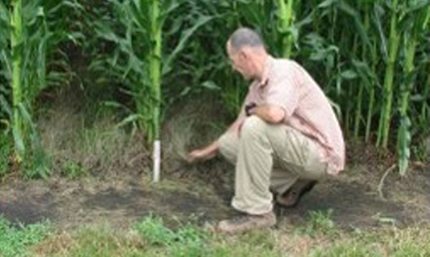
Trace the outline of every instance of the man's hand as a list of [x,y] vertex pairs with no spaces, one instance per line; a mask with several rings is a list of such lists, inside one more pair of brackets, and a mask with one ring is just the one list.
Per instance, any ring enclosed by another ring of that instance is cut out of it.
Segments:
[[210,159],[212,156],[205,151],[205,149],[198,149],[191,151],[187,156],[187,162],[190,163],[195,163],[200,161],[204,161]]
[[205,161],[213,158],[217,155],[219,147],[219,145],[217,141],[216,141],[212,143],[212,144],[205,148],[201,149],[197,149],[192,151],[187,155],[187,159],[186,159],[188,163],[195,163],[201,161]]

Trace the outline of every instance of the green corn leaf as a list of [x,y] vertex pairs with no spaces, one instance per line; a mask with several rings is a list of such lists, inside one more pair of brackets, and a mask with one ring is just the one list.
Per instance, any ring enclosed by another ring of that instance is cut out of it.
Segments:
[[186,43],[189,39],[195,32],[198,29],[213,19],[215,17],[207,16],[202,16],[197,19],[197,20],[192,27],[191,27],[183,32],[178,43],[172,52],[167,58],[164,64],[163,63],[162,74],[164,75],[168,73],[171,69],[171,65],[174,60],[181,51],[185,48],[186,44]]
[[12,110],[8,102],[5,97],[1,94],[0,95],[0,103],[1,111],[6,113],[10,119],[11,117],[12,119],[13,114],[12,116]]
[[125,126],[129,124],[140,120],[145,118],[141,115],[137,114],[131,114],[125,118],[115,126],[118,128]]
[[340,76],[344,79],[351,80],[357,78],[357,73],[355,71],[351,70],[345,70],[347,71],[343,71]]
[[220,88],[215,82],[211,81],[206,81],[202,83],[202,87],[206,88],[210,90],[217,91],[217,90],[221,90],[221,86]]

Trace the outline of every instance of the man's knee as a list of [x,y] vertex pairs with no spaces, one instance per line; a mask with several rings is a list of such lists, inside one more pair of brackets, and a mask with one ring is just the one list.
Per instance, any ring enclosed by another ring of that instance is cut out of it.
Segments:
[[265,127],[269,125],[263,120],[259,117],[255,115],[254,115],[245,119],[241,129],[241,134],[243,137],[259,135],[265,131]]
[[234,132],[228,132],[224,134],[218,139],[219,149],[220,154],[228,160],[231,161],[236,158],[237,152],[238,143],[237,134],[236,136]]
[[226,133],[222,135],[218,140],[219,147],[222,153],[222,151],[229,148],[229,143],[230,135],[227,133]]

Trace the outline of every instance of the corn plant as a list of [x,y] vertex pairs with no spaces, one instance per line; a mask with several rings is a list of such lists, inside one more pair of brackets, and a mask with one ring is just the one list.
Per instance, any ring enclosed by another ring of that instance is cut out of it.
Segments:
[[[270,53],[277,57],[294,58],[310,72],[332,101],[347,137],[352,136],[393,150],[396,141],[401,175],[406,172],[411,151],[415,151],[419,141],[428,133],[429,93],[429,4],[427,0],[370,0],[362,1],[344,0],[304,1],[284,0],[270,1],[266,0],[204,1],[178,0],[109,0],[89,4],[83,0],[68,1],[42,0],[32,1],[0,1],[0,128],[4,143],[13,137],[14,161],[21,162],[33,151],[32,142],[38,142],[34,117],[36,113],[35,98],[47,86],[67,84],[71,74],[67,70],[67,52],[56,46],[67,37],[81,46],[94,59],[89,69],[105,76],[105,84],[121,85],[121,91],[132,96],[135,111],[131,111],[119,125],[131,123],[139,125],[154,149],[154,180],[159,180],[160,128],[168,106],[186,97],[199,97],[206,95],[220,100],[232,117],[237,114],[247,90],[245,81],[238,75],[234,75],[225,53],[225,44],[230,34],[240,26],[251,27],[261,34]],[[66,15],[64,6],[76,6],[77,11],[83,9],[74,1],[80,1],[90,11],[81,16],[86,24],[77,19],[73,22],[58,18]],[[83,43],[83,30],[90,38]]]
[[[164,33],[166,20],[180,8],[181,2],[168,0],[164,1],[156,0],[127,1],[110,0],[114,13],[114,17],[105,16],[102,21],[96,22],[98,36],[116,45],[114,54],[108,61],[119,80],[131,87],[131,93],[135,100],[137,112],[125,118],[121,124],[125,124],[137,120],[145,133],[148,141],[153,143],[153,155],[154,161],[153,180],[158,181],[160,177],[160,131],[162,96],[162,78],[172,72],[172,64],[179,53],[186,47],[186,43],[196,30],[209,21],[212,17],[205,16],[189,17],[194,20],[191,27],[183,27],[180,23],[175,25],[174,32],[178,33],[181,27],[181,34],[175,45],[169,53],[163,50],[163,45],[170,44],[169,37]],[[119,25],[121,29],[115,31],[114,27]]]
[[[19,0],[13,0],[11,4],[9,32],[10,36],[10,51],[6,58],[3,59],[5,65],[10,66],[9,73],[6,77],[10,77],[10,85],[12,109],[11,114],[11,130],[14,141],[14,161],[19,164],[24,162],[25,158],[33,158],[32,162],[37,164],[29,170],[28,176],[39,176],[46,177],[47,171],[43,164],[43,155],[40,147],[34,122],[31,116],[31,107],[38,89],[45,86],[45,69],[46,24],[44,20],[44,16],[41,10],[41,3],[36,1],[30,3]],[[5,44],[2,50],[6,52],[8,48]],[[2,10],[10,9],[6,7]]]
[[1,89],[0,104],[2,108],[0,120],[2,124],[7,130],[1,135],[8,138],[10,131],[14,146],[13,162],[22,167],[27,177],[46,177],[49,172],[46,159],[41,146],[38,136],[36,123],[34,119],[34,108],[36,98],[41,91],[48,86],[47,82],[58,77],[56,72],[47,75],[47,57],[49,53],[57,52],[55,46],[63,38],[72,38],[67,32],[62,34],[57,30],[49,30],[48,17],[65,6],[70,6],[74,3],[63,1],[32,1],[14,0],[10,2],[0,3],[0,22],[2,26],[0,45],[0,63],[1,67],[0,80]]
[[280,23],[279,27],[280,33],[282,36],[282,44],[284,49],[283,52],[282,57],[287,58],[291,57],[291,51],[293,42],[293,38],[291,34],[286,34],[287,31],[292,31],[292,26],[294,19],[294,11],[293,7],[294,5],[294,1],[292,0],[287,0],[287,3],[285,3],[285,0],[280,0],[278,1],[279,9],[279,17]]
[[10,76],[11,72],[10,73],[11,68],[8,61],[10,58],[10,52],[8,48],[10,42],[8,40],[10,37],[10,12],[7,6],[8,2],[0,2],[0,27],[2,28],[0,31],[0,108],[0,127],[2,131],[4,131],[10,128],[10,123],[12,112],[9,99],[10,97],[10,90],[7,84],[11,80]]
[[426,30],[427,25],[427,21],[429,17],[430,9],[423,6],[426,2],[414,1],[409,1],[409,10],[405,15],[406,25],[403,29],[404,53],[405,57],[403,68],[405,78],[402,84],[399,105],[400,125],[397,138],[397,149],[399,160],[399,170],[401,175],[405,175],[407,169],[410,156],[411,128],[411,121],[408,114],[410,106],[410,96],[416,81],[415,67],[414,63],[417,45],[419,42],[419,35]]
[[393,91],[393,84],[397,59],[400,42],[400,36],[398,30],[398,21],[400,13],[399,9],[398,0],[392,0],[390,8],[390,21],[388,45],[383,47],[386,47],[388,52],[385,60],[386,64],[385,70],[384,85],[383,98],[384,96],[383,106],[380,118],[377,145],[387,149],[389,136],[392,113]]

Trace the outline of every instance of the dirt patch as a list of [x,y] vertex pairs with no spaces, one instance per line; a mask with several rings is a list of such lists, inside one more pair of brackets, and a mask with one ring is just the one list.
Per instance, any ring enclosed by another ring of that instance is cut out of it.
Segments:
[[332,209],[332,220],[343,228],[354,228],[376,226],[380,224],[382,220],[395,222],[400,225],[411,223],[412,219],[407,214],[404,207],[400,204],[392,201],[388,201],[380,199],[370,190],[361,184],[355,182],[348,184],[344,183],[340,180],[336,180],[329,183],[318,185],[313,192],[303,199],[300,205],[295,208],[289,209],[280,209],[280,212],[287,217],[292,217],[294,222],[300,222],[307,218],[309,211],[319,211],[326,212]]
[[15,223],[33,223],[40,222],[46,219],[52,219],[56,217],[55,208],[55,204],[52,196],[49,192],[45,194],[40,196],[31,196],[21,195],[13,197],[7,197],[0,199],[0,214],[4,215],[7,219]]
[[197,189],[202,185],[197,185],[198,182],[185,179],[173,182],[167,181],[155,186],[137,176],[125,178],[114,178],[103,180],[92,178],[85,179],[81,181],[72,181],[60,178],[54,179],[44,182],[39,181],[29,182],[17,182],[9,184],[0,190],[0,215],[4,215],[7,219],[15,223],[22,223],[26,224],[38,222],[48,219],[60,227],[73,227],[83,223],[106,221],[117,227],[126,227],[140,220],[143,216],[153,213],[165,217],[167,222],[173,224],[172,220],[180,220],[185,222],[192,219],[200,223],[206,220],[218,219],[228,208],[221,203],[214,193]]
[[[59,178],[53,178],[48,181],[20,181],[4,184],[0,190],[0,213],[13,222],[32,223],[48,219],[60,227],[74,227],[84,223],[91,223],[105,221],[117,227],[127,227],[140,220],[146,215],[152,213],[163,216],[168,224],[181,223],[192,220],[199,223],[221,219],[231,215],[230,200],[233,195],[233,167],[224,164],[219,165],[225,172],[214,169],[215,174],[211,176],[207,173],[189,173],[185,175],[171,175],[160,184],[154,185],[138,175],[125,175],[120,177],[86,178],[76,181]],[[277,210],[282,225],[283,221],[294,224],[308,220],[310,211],[324,211],[332,210],[332,219],[338,227],[348,229],[377,227],[387,223],[402,226],[423,222],[430,222],[430,172],[429,167],[411,170],[406,178],[401,178],[394,172],[386,178],[382,192],[385,198],[381,198],[378,191],[378,186],[386,167],[372,167],[372,171],[365,165],[354,164],[341,175],[318,184],[314,190],[303,198],[299,206],[295,208]],[[374,168],[381,172],[373,172]]]
[[315,189],[305,196],[297,207],[289,209],[278,208],[278,213],[283,217],[287,217],[291,223],[300,223],[307,219],[310,211],[319,211],[326,212],[331,209],[334,222],[341,228],[350,229],[381,226],[385,224],[401,226],[425,222],[430,222],[430,170],[428,166],[412,167],[406,177],[402,177],[394,170],[389,173],[381,187],[381,180],[387,167],[383,165],[377,165],[370,167],[366,165],[356,164],[339,176],[318,184]]

